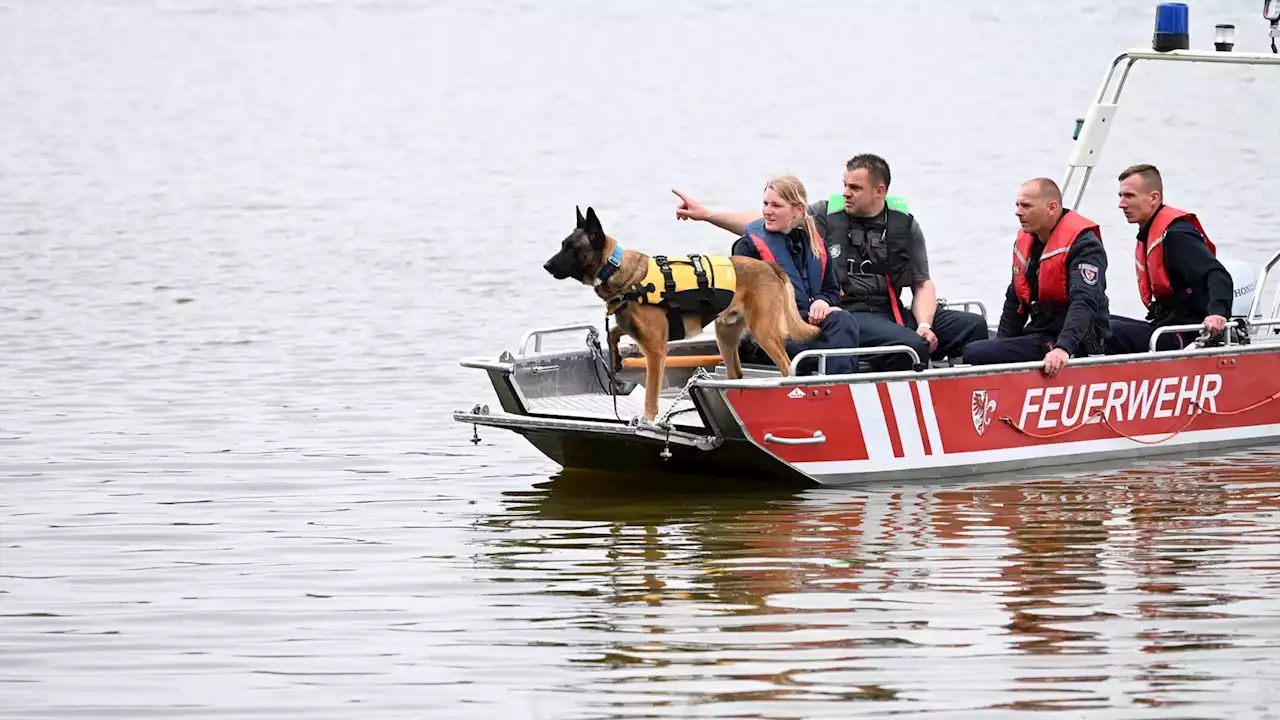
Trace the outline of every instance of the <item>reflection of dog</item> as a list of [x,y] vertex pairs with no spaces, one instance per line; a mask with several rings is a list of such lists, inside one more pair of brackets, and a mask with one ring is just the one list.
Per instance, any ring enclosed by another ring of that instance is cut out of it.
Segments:
[[[608,335],[612,362],[616,362],[618,338],[624,333],[634,338],[646,359],[646,371],[644,417],[652,422],[657,414],[659,392],[668,350],[668,310],[664,305],[627,301],[626,294],[636,289],[650,272],[650,256],[631,250],[618,251],[617,241],[605,234],[593,209],[589,207],[585,219],[579,209],[576,229],[563,240],[560,250],[543,265],[556,279],[572,278],[596,287],[596,293],[612,307],[622,300],[616,311],[618,322]],[[801,319],[789,279],[777,265],[746,257],[734,257],[730,260],[736,276],[736,289],[727,307],[715,317],[716,340],[731,380],[743,377],[737,348],[744,334],[748,331],[784,375],[789,373],[790,361],[785,349],[784,340],[810,341],[817,338],[821,330]],[[686,338],[700,333],[704,321],[697,312],[681,315]]]

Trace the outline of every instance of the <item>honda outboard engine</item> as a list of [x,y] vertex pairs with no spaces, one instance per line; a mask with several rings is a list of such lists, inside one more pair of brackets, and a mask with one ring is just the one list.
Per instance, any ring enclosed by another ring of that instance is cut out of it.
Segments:
[[1256,275],[1254,269],[1246,262],[1233,258],[1218,258],[1224,267],[1232,275],[1234,290],[1234,296],[1231,313],[1233,317],[1245,317],[1248,312],[1256,290]]

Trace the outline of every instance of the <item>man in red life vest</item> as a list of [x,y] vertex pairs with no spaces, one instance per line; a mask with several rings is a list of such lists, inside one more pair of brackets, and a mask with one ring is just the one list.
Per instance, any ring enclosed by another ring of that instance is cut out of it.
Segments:
[[[1129,222],[1139,226],[1135,256],[1139,292],[1148,312],[1146,321],[1120,317],[1112,317],[1113,336],[1106,345],[1107,354],[1146,352],[1154,329],[1163,326],[1201,323],[1214,336],[1223,332],[1233,303],[1233,279],[1216,257],[1216,249],[1195,215],[1163,204],[1163,185],[1159,170],[1151,164],[1130,166],[1120,174],[1119,206]],[[1162,335],[1158,341],[1157,350],[1179,349],[1194,341],[1197,332]]]
[[1107,259],[1097,224],[1063,207],[1060,189],[1054,181],[1039,177],[1022,185],[1016,200],[1016,213],[1021,225],[1012,253],[1012,281],[1008,288],[996,338],[969,343],[964,350],[965,362],[976,365],[1043,360],[1043,371],[1050,377],[1056,376],[1072,356],[1099,354],[1109,333],[1109,304],[1105,292]]

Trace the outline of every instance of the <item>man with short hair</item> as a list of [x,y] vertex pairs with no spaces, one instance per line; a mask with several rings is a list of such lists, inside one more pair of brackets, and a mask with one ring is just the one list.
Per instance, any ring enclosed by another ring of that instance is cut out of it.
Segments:
[[[854,316],[860,329],[860,346],[906,345],[914,350],[924,364],[929,357],[939,360],[961,355],[966,344],[988,337],[987,325],[980,314],[937,308],[936,289],[930,276],[926,246],[922,231],[912,215],[890,208],[885,199],[892,176],[886,160],[874,154],[860,154],[846,162],[842,195],[811,203],[808,209],[832,259],[842,291],[840,306]],[[736,234],[757,217],[752,213],[710,211],[692,198],[674,189],[681,201],[677,207],[677,218],[705,221]],[[911,370],[912,364],[905,353],[867,359],[869,366],[881,370]],[[911,287],[913,296],[911,310],[904,307],[900,295],[903,287]]]
[[[1150,350],[1150,338],[1157,327],[1200,323],[1212,335],[1219,335],[1225,327],[1234,301],[1232,276],[1216,257],[1216,249],[1195,215],[1163,204],[1163,180],[1158,169],[1149,163],[1128,167],[1120,173],[1119,206],[1129,222],[1139,226],[1135,256],[1139,292],[1148,312],[1146,320],[1112,317],[1113,336],[1107,343],[1107,354],[1143,352]],[[1157,342],[1157,350],[1180,349],[1195,340],[1196,332],[1161,335]]]
[[1048,377],[1055,377],[1073,356],[1100,354],[1109,333],[1109,305],[1105,292],[1107,259],[1097,224],[1072,211],[1063,208],[1060,188],[1049,178],[1036,178],[1021,185],[1016,201],[1016,213],[1021,225],[1013,250],[1012,281],[1008,287],[996,339],[975,342],[964,349],[965,362],[976,365],[1043,360],[1043,370]]

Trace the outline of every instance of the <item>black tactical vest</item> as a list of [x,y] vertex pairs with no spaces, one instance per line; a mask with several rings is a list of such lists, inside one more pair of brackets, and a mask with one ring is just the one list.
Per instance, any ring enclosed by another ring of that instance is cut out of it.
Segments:
[[[840,305],[847,311],[865,311],[892,314],[891,302],[900,302],[900,293],[904,287],[910,287],[913,273],[910,252],[912,218],[909,214],[886,208],[882,214],[873,218],[852,218],[842,209],[825,215],[826,232],[824,236],[843,292]],[[893,292],[888,288],[891,281]]]

